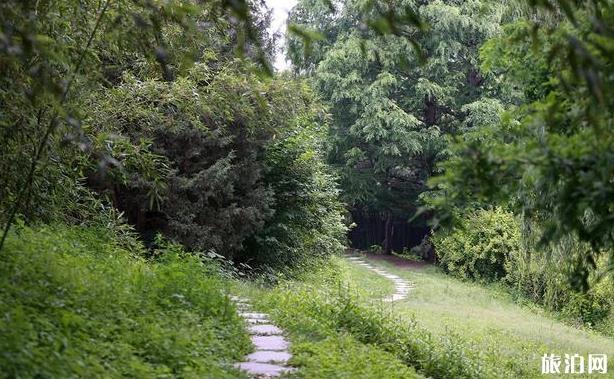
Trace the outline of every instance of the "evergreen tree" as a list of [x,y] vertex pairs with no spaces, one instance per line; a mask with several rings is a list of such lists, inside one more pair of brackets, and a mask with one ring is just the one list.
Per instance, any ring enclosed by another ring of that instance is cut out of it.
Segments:
[[614,185],[614,134],[612,130],[613,99],[610,93],[612,89],[614,45],[612,30],[614,9],[611,3],[598,1],[585,8],[570,1],[558,1],[556,5],[545,3],[527,19],[506,25],[504,33],[486,42],[481,50],[482,71],[500,83],[510,105],[501,123],[491,122],[453,144],[454,155],[442,165],[444,174],[432,181],[432,185],[441,191],[431,202],[443,224],[452,219],[458,209],[462,209],[474,200],[483,203],[506,203],[515,209],[541,237],[542,245],[577,239],[584,243],[581,252],[573,252],[568,258],[575,268],[571,276],[575,288],[588,290],[588,277],[602,254],[612,256],[614,236]]
[[[340,8],[334,16],[335,26],[325,27],[323,33],[325,40],[314,42],[314,54],[304,58],[296,52],[289,54],[300,71],[313,71],[313,84],[329,103],[333,119],[331,134],[332,145],[330,161],[339,167],[342,174],[341,184],[345,198],[354,209],[366,209],[379,214],[384,224],[383,249],[391,252],[392,217],[408,219],[416,212],[419,194],[426,190],[425,181],[435,172],[435,163],[442,157],[446,134],[453,134],[471,127],[482,114],[497,116],[498,102],[490,97],[493,84],[480,74],[478,66],[478,47],[487,39],[499,33],[503,7],[480,1],[458,2],[429,1],[420,3],[400,1],[372,8],[369,2],[349,1],[336,5]],[[290,21],[305,29],[321,28],[323,5],[313,1],[300,2],[292,13]],[[412,8],[428,26],[424,32],[414,28],[404,32],[395,32],[396,26],[388,20],[399,19]],[[291,37],[290,46],[301,46],[297,37]]]

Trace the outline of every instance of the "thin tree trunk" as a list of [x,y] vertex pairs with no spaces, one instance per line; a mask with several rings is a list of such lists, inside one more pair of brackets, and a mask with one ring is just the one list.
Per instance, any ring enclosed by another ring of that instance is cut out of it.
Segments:
[[384,254],[391,254],[392,250],[391,248],[392,228],[392,215],[391,211],[387,211],[386,216],[386,220],[385,224],[384,233],[383,250]]

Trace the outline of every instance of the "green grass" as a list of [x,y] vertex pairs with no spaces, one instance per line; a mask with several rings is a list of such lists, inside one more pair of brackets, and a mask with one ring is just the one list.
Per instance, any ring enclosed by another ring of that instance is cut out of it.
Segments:
[[503,378],[540,377],[540,357],[545,353],[604,353],[614,357],[614,340],[597,333],[570,327],[535,306],[521,306],[501,287],[464,282],[444,274],[434,267],[415,270],[401,269],[380,260],[373,263],[414,283],[416,287],[405,300],[393,304],[381,302],[381,298],[394,292],[393,282],[367,269],[340,258],[333,258],[317,270],[302,270],[301,274],[271,287],[256,281],[233,281],[220,277],[218,267],[186,253],[176,246],[168,245],[149,260],[143,259],[137,242],[122,243],[102,230],[59,226],[42,229],[23,229],[10,237],[0,260],[0,377],[132,377],[239,378],[245,376],[231,366],[252,349],[245,327],[225,293],[230,292],[251,298],[256,309],[269,313],[274,321],[288,333],[294,355],[290,363],[300,369],[286,376],[300,378]]
[[338,264],[343,265],[343,270],[341,270],[341,275],[340,279],[344,282],[351,283],[351,289],[359,295],[376,302],[393,293],[395,289],[392,281],[382,276],[363,266],[355,264],[346,264],[344,260],[339,260]]
[[233,305],[224,293],[226,284],[218,275],[216,268],[184,253],[177,246],[168,246],[155,261],[146,261],[121,246],[103,230],[62,227],[25,229],[9,238],[0,258],[0,378],[136,377],[233,378],[243,376],[231,366],[248,352],[251,346],[242,321],[237,315]]
[[[408,271],[379,261],[373,263],[413,282],[417,286],[405,300],[392,305],[376,300],[393,292],[392,283],[374,272],[339,258],[333,258],[326,269],[304,275],[297,279],[284,281],[274,288],[244,282],[238,285],[236,291],[253,298],[258,309],[270,313],[274,321],[288,332],[295,358],[290,362],[300,368],[294,376],[309,378],[330,377],[349,378],[353,377],[374,378],[399,377],[427,376],[434,378],[520,378],[541,377],[541,356],[545,353],[563,354],[614,353],[612,339],[589,331],[577,330],[554,319],[544,312],[519,305],[501,288],[468,283],[445,275],[433,267]],[[367,360],[366,355],[377,356],[378,360]],[[349,356],[364,356],[357,361]]]
[[404,319],[415,318],[430,332],[437,336],[457,334],[474,346],[476,350],[491,351],[498,356],[502,365],[530,367],[529,375],[540,376],[541,356],[545,353],[552,353],[560,355],[567,353],[578,353],[586,357],[588,353],[604,353],[614,357],[614,339],[590,331],[570,326],[558,320],[537,306],[529,304],[523,306],[514,301],[511,295],[502,288],[495,285],[485,286],[471,282],[466,282],[444,274],[436,266],[410,270],[398,267],[386,262],[377,261],[373,263],[414,283],[416,287],[405,300],[395,304],[395,311]]
[[349,334],[340,333],[336,335],[328,336],[316,341],[301,340],[296,342],[292,350],[296,357],[292,360],[293,364],[298,366],[302,369],[293,376],[305,378],[366,378],[408,379],[417,377],[414,370],[404,365],[391,354],[371,345],[361,343]]
[[[294,355],[290,362],[294,366],[299,367],[298,371],[286,376],[301,378],[422,378],[412,367],[407,366],[398,357],[374,344],[361,342],[357,337],[348,331],[338,327],[337,322],[338,310],[331,302],[336,303],[340,296],[348,295],[354,298],[360,298],[372,304],[382,304],[378,297],[393,289],[392,284],[365,268],[356,266],[339,269],[342,262],[340,258],[332,258],[328,266],[315,271],[305,272],[298,278],[284,281],[273,288],[248,281],[236,283],[235,292],[252,299],[256,309],[270,314],[274,322],[286,331],[291,342],[291,350]],[[346,284],[359,280],[368,286],[354,287],[350,288]]]

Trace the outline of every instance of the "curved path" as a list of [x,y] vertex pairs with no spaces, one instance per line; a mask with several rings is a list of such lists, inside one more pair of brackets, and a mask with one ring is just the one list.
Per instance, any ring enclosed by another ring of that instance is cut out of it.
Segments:
[[236,367],[245,372],[253,378],[259,378],[276,377],[282,374],[294,370],[286,364],[292,355],[289,352],[289,343],[282,335],[283,331],[276,326],[270,323],[268,314],[262,313],[256,313],[252,311],[248,300],[237,296],[232,296],[231,299],[237,306],[240,315],[245,319],[248,324],[248,330],[251,336],[251,341],[255,347],[255,351],[245,357],[245,361],[235,364]]
[[369,263],[365,262],[362,257],[356,256],[348,256],[347,259],[359,265],[369,269],[393,281],[395,285],[395,293],[383,299],[383,301],[392,302],[405,299],[407,296],[410,290],[414,288],[414,285],[398,276],[393,274],[391,274],[384,270],[374,266]]
[[[245,372],[253,378],[277,377],[283,373],[295,370],[286,364],[292,356],[289,350],[290,343],[283,337],[283,330],[270,323],[268,314],[262,313],[256,313],[252,311],[248,299],[235,296],[231,296],[231,300],[236,304],[240,314],[248,324],[248,328],[255,351],[245,357],[245,361],[235,364],[236,367]],[[382,301],[391,302],[405,299],[410,290],[414,288],[413,284],[397,276],[366,262],[363,258],[356,256],[347,256],[349,261],[369,269],[393,281],[395,286],[395,292]]]

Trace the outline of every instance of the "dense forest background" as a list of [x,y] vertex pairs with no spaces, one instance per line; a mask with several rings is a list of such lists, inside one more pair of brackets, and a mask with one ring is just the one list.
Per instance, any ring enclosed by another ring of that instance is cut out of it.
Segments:
[[[269,63],[277,50],[276,37],[267,32],[271,14],[263,1],[45,0],[32,1],[10,0],[0,3],[0,256],[8,279],[19,265],[20,235],[37,242],[37,231],[46,228],[71,236],[74,228],[85,228],[96,244],[113,246],[155,263],[166,255],[189,255],[192,262],[217,260],[243,275],[263,274],[270,282],[322,263],[348,246],[438,263],[446,273],[481,283],[499,282],[512,293],[563,315],[568,321],[613,336],[614,283],[611,275],[614,268],[614,67],[614,5],[611,1],[533,0],[335,1],[301,0],[289,15],[287,41],[291,70],[276,73]],[[8,289],[4,292],[7,313],[16,302]],[[59,243],[41,231],[41,247]]]
[[299,28],[320,32],[314,42],[290,34],[288,45],[295,72],[307,77],[331,109],[328,160],[339,172],[343,199],[359,224],[350,235],[356,247],[403,251],[438,262],[450,273],[480,281],[501,281],[547,307],[570,313],[591,324],[608,316],[612,301],[610,279],[601,280],[611,268],[613,228],[612,105],[609,99],[612,75],[611,3],[598,1],[585,4],[564,1],[548,2],[433,1],[384,4],[355,1],[340,3],[333,14],[321,1],[302,1],[291,12],[290,21]]

